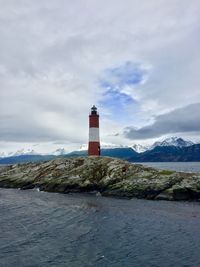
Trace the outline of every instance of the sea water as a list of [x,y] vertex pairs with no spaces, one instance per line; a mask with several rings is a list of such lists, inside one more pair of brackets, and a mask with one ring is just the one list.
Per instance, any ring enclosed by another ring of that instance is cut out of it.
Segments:
[[34,190],[0,189],[0,266],[5,267],[77,267],[81,266],[102,267],[124,267],[128,266],[141,267],[174,267],[195,267],[200,266],[200,203],[194,202],[180,202],[156,201],[133,199],[129,200],[112,198],[83,194],[64,194],[41,192]]
[[196,172],[200,173],[200,162],[146,162],[142,162],[141,164],[156,168],[161,169],[172,170],[182,172]]

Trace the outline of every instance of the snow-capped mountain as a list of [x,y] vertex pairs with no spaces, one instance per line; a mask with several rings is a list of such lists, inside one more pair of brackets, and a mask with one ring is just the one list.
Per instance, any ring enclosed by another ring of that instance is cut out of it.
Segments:
[[[101,143],[101,149],[108,149],[123,148],[127,148],[128,146],[113,144],[109,144]],[[88,149],[88,144],[84,144],[76,151],[84,151]]]
[[8,153],[4,152],[1,152],[0,154],[0,158],[8,157],[12,157],[24,155],[39,155],[41,154],[32,149],[21,149],[19,150],[18,150],[14,152],[6,152]]
[[59,148],[57,149],[50,154],[52,155],[59,156],[60,155],[64,155],[68,153],[64,148]]
[[124,145],[110,144],[102,144],[101,147],[103,149],[110,149],[121,148],[125,148],[129,147]]
[[[157,146],[168,146],[185,147],[190,146],[194,144],[192,141],[187,141],[182,138],[178,137],[171,137],[160,141],[155,142],[153,145],[144,145],[135,143],[131,146],[130,147],[135,151],[138,153],[142,153],[146,151],[151,150]],[[111,144],[103,144],[105,143],[101,144],[101,149],[106,149],[123,148],[127,148],[128,146],[119,145]],[[87,144],[85,144],[80,147],[79,151],[86,150],[87,150]]]
[[[109,149],[121,148],[127,149],[128,147],[131,148],[138,153],[143,153],[143,152],[151,150],[158,146],[173,146],[182,148],[183,147],[188,147],[194,145],[193,141],[185,140],[180,137],[171,137],[166,139],[155,142],[153,145],[146,145],[134,143],[132,146],[117,145],[115,144],[101,143],[101,148],[107,150],[105,149],[111,150]],[[23,148],[14,152],[7,152],[7,153],[3,151],[0,152],[0,158],[12,157],[26,155],[37,155],[44,156],[51,155],[58,156],[68,154],[68,151],[64,148],[58,148],[52,152],[50,151],[52,150],[41,153],[36,152],[33,148],[26,149]],[[78,151],[87,151],[88,147],[88,145],[87,144],[83,144]]]
[[79,149],[76,151],[84,151],[88,149],[88,145],[86,144],[82,144],[84,145],[81,145]]
[[8,155],[4,152],[0,152],[0,158],[6,157]]
[[4,152],[0,152],[0,158],[11,157],[26,155],[53,155],[55,156],[64,155],[68,153],[68,151],[67,151],[63,148],[59,148],[55,150],[55,151],[47,153],[39,153],[32,149],[21,149],[14,152],[10,152],[6,153]]
[[133,150],[134,150],[138,153],[142,153],[146,151],[151,150],[158,146],[169,146],[182,147],[186,147],[190,146],[194,144],[193,142],[188,140],[184,140],[183,138],[179,137],[172,137],[162,140],[158,141],[152,144],[153,145],[148,145],[134,144],[131,146]]
[[188,140],[184,140],[183,138],[177,137],[169,137],[171,138],[163,139],[165,140],[155,142],[150,148],[151,149],[152,149],[158,146],[169,146],[182,147],[186,147],[190,146],[194,144],[193,142]]
[[[26,149],[21,149],[17,151],[12,154],[12,156],[27,155],[39,155],[39,153],[38,153],[34,150],[33,149],[29,149],[25,150]],[[10,153],[9,156],[11,156]]]
[[132,149],[136,151],[138,153],[142,153],[148,150],[149,150],[149,146],[145,145],[146,146],[138,144],[133,144],[132,147]]

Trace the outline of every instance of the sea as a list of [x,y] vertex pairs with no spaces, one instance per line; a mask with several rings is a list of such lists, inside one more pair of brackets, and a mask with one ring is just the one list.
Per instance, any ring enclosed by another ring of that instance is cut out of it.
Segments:
[[156,168],[161,169],[172,170],[180,172],[195,172],[200,173],[200,162],[145,162],[141,162],[141,164]]
[[[200,267],[200,202],[155,201],[139,199],[120,199],[100,196],[93,194],[65,194],[42,192],[36,190],[0,189],[0,267],[7,267],[111,267],[188,267]],[[198,170],[197,165],[193,163],[190,171]],[[179,164],[179,170],[185,170],[184,164]],[[160,168],[165,163],[160,163]]]

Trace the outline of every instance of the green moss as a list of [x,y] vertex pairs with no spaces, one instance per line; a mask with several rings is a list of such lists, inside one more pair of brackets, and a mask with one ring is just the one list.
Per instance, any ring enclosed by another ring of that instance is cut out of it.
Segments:
[[161,175],[170,175],[174,173],[174,171],[167,170],[163,170],[158,173]]

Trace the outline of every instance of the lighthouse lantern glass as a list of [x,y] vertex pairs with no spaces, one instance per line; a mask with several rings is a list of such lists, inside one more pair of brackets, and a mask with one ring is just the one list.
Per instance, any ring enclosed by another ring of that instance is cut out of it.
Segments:
[[96,115],[97,113],[97,109],[93,104],[93,107],[91,109],[91,114]]

